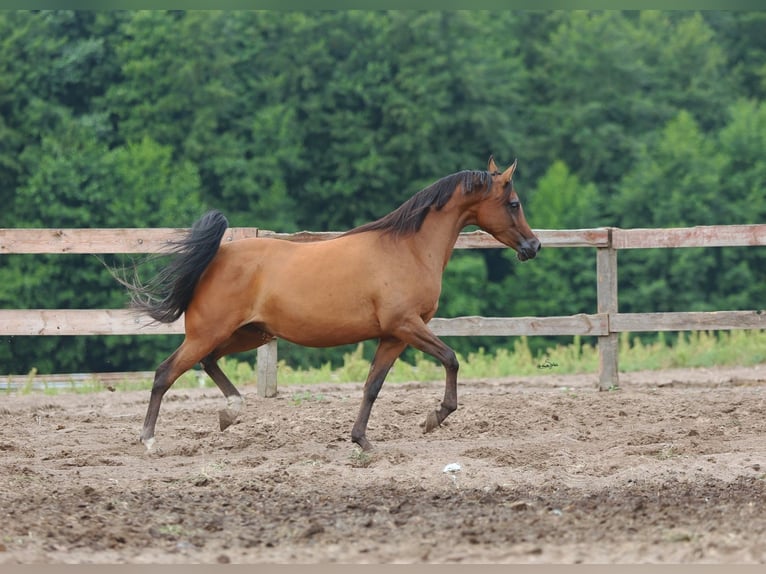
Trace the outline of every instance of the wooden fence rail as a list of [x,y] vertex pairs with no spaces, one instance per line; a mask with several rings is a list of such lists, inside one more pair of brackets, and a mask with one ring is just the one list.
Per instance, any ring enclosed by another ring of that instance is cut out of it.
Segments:
[[[634,229],[604,228],[569,230],[535,230],[545,248],[591,247],[596,249],[597,277],[597,313],[555,317],[478,317],[434,318],[429,325],[440,336],[588,335],[598,337],[599,361],[598,388],[607,389],[619,383],[618,338],[619,332],[754,329],[766,329],[766,313],[760,310],[740,311],[644,313],[618,313],[617,251],[625,249],[739,246],[766,246],[766,224],[753,225],[707,226],[667,229]],[[184,230],[179,228],[129,229],[15,229],[0,229],[0,254],[141,254],[160,253]],[[183,319],[171,324],[155,324],[148,318],[123,309],[26,309],[1,309],[0,314],[0,335],[36,336],[65,335],[96,335],[183,334]],[[257,392],[263,396],[275,396],[277,387],[277,346],[274,342],[257,349]],[[230,228],[221,243],[251,237],[274,237],[303,242],[324,240],[339,236],[339,232],[303,232],[288,234],[254,228]],[[457,249],[506,248],[483,231],[461,233],[456,245]]]

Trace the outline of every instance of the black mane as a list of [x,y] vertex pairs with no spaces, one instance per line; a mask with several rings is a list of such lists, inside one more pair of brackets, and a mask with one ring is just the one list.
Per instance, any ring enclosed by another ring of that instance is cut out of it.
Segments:
[[492,178],[490,173],[486,171],[465,170],[444,177],[418,192],[392,212],[377,220],[360,226],[348,231],[345,235],[360,233],[368,231],[380,231],[398,236],[409,235],[419,231],[425,218],[433,206],[436,210],[442,209],[450,199],[458,186],[462,186],[463,194],[470,194],[477,190],[486,191],[490,189]]

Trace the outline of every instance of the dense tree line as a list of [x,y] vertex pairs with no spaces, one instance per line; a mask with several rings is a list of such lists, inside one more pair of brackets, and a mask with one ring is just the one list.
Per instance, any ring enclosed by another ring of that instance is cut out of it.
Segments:
[[[343,230],[386,214],[422,187],[451,172],[483,168],[492,152],[503,166],[518,157],[517,187],[534,228],[649,227],[760,223],[765,220],[766,144],[766,12],[522,12],[360,12],[4,11],[0,19],[0,227],[132,227],[187,226],[208,207],[223,209],[232,225],[280,230]],[[595,311],[595,257],[589,249],[557,249],[521,266],[509,251],[457,252],[446,272],[440,315],[553,315]],[[722,248],[627,252],[620,253],[620,305],[623,312],[761,308],[766,297],[766,259],[761,249]],[[93,256],[15,256],[0,257],[0,305],[6,308],[100,308],[125,306],[126,295]],[[127,370],[150,369],[179,342],[172,337],[4,338],[0,350],[2,372]],[[336,356],[327,351],[302,351],[288,346],[281,355],[296,363]],[[509,344],[501,339],[451,340],[458,349]]]

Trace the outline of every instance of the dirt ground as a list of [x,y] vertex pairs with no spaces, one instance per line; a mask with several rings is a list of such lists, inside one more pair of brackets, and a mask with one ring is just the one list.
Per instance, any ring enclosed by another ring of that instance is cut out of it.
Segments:
[[258,398],[254,386],[241,389],[248,403],[238,423],[221,433],[217,428],[217,412],[225,402],[216,389],[170,389],[159,418],[156,450],[149,455],[137,440],[149,391],[58,395],[5,395],[0,398],[0,564],[30,563],[479,562],[567,563],[700,562],[766,562],[766,367],[761,367],[652,372],[623,374],[620,390],[596,392],[594,376],[556,376],[460,382],[460,407],[437,431],[424,436],[420,424],[441,399],[443,383],[386,384],[372,414],[368,434],[376,449],[369,457],[350,442],[349,435],[361,395],[361,385],[282,386],[276,399]]

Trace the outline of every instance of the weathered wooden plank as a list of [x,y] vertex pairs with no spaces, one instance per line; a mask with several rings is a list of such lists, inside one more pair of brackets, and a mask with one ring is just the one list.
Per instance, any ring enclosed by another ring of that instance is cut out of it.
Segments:
[[91,382],[98,382],[105,386],[109,386],[122,383],[135,384],[146,381],[152,381],[154,377],[154,371],[135,371],[133,372],[111,372],[46,374],[30,373],[18,375],[0,375],[0,389],[12,389],[30,385],[34,388],[44,388],[47,386],[80,385]]
[[[596,228],[594,229],[552,230],[533,230],[540,240],[544,248],[577,247],[596,247],[608,245],[608,228]],[[456,248],[463,249],[488,248],[505,248],[506,246],[495,239],[489,234],[483,231],[461,233],[456,244]]]
[[766,329],[766,311],[762,310],[744,311],[686,312],[642,313],[619,313],[610,317],[610,329],[614,332],[636,332],[720,330],[757,329]]
[[[178,238],[186,228],[54,229],[4,228],[0,230],[0,253],[156,253],[165,250],[171,241]],[[612,245],[617,249],[628,249],[670,247],[706,247],[766,245],[766,224],[752,225],[704,226],[686,228],[660,229],[612,229]],[[609,228],[565,230],[534,230],[545,247],[604,247],[609,245]],[[339,237],[344,232],[312,232],[282,233],[250,227],[246,228],[229,228],[222,242],[256,236],[280,238],[301,242],[319,241]],[[460,249],[487,248],[504,248],[502,244],[483,231],[460,233],[456,246]]]
[[[63,335],[183,334],[183,318],[169,325],[152,323],[150,318],[143,315],[137,316],[127,309],[108,310],[0,310],[0,332],[4,335],[38,335],[42,336]],[[516,318],[484,317],[435,318],[429,324],[437,334],[455,336],[482,335],[512,336],[523,335],[599,335],[607,332],[607,317],[603,315],[592,315],[581,314],[563,317],[520,317]]]
[[430,321],[429,326],[438,336],[517,336],[526,335],[530,336],[561,335],[601,335],[608,332],[608,323],[606,315],[594,315],[578,314],[570,316],[548,317],[517,317],[511,318],[470,316],[455,318],[435,318]]
[[[534,230],[544,247],[595,247],[608,245],[608,228],[596,228],[594,229],[557,230]],[[455,248],[460,249],[499,248],[507,248],[488,233],[480,231],[464,232],[459,235]],[[317,232],[303,231],[295,233],[283,233],[266,230],[260,230],[258,236],[275,238],[301,242],[308,242],[325,240],[339,237],[344,232]]]
[[[521,336],[577,335],[606,337],[610,333],[697,330],[766,329],[766,310],[749,311],[682,312],[650,313],[582,314],[554,317],[517,317],[513,318],[472,316],[453,318],[433,318],[429,325],[435,333],[441,336]],[[1,309],[0,314],[0,334],[19,336],[89,335],[183,334],[183,318],[171,324],[157,324],[145,315],[135,315],[128,309],[100,310],[72,309],[39,310],[17,310]]]
[[[140,253],[159,253],[167,249],[172,241],[177,240],[186,228],[159,228],[71,229],[55,229],[5,228],[0,230],[0,254],[54,254],[69,253],[88,254],[117,253],[135,254]],[[606,245],[608,241],[608,230],[604,228],[576,230],[535,230],[544,247],[596,247]],[[301,242],[321,241],[338,237],[344,232],[318,232],[304,231],[293,233],[283,233],[255,228],[229,228],[221,243],[249,237],[269,237]],[[461,233],[455,246],[460,249],[489,248],[504,248],[505,246],[483,231]]]
[[269,230],[260,229],[258,233],[258,237],[272,238],[286,240],[301,243],[306,243],[331,239],[341,236],[344,232],[333,231],[323,232],[305,231],[307,230],[291,233],[286,233]]
[[126,309],[104,310],[77,309],[35,310],[17,310],[1,309],[0,314],[0,334],[20,336],[91,335],[160,334],[174,334],[183,333],[183,319],[170,324],[153,323],[150,317],[143,315],[137,315]]
[[613,228],[612,233],[612,246],[617,249],[666,248],[699,247],[752,246],[761,246],[766,245],[766,224],[746,225],[701,226],[685,228],[651,229],[623,229]]
[[[167,249],[172,241],[177,240],[186,229],[182,228],[85,229],[17,229],[5,228],[0,230],[0,254],[55,254],[68,253],[89,254],[124,253],[128,254],[147,253],[158,253]],[[223,238],[222,243],[244,238],[257,236],[258,228],[229,228]]]

